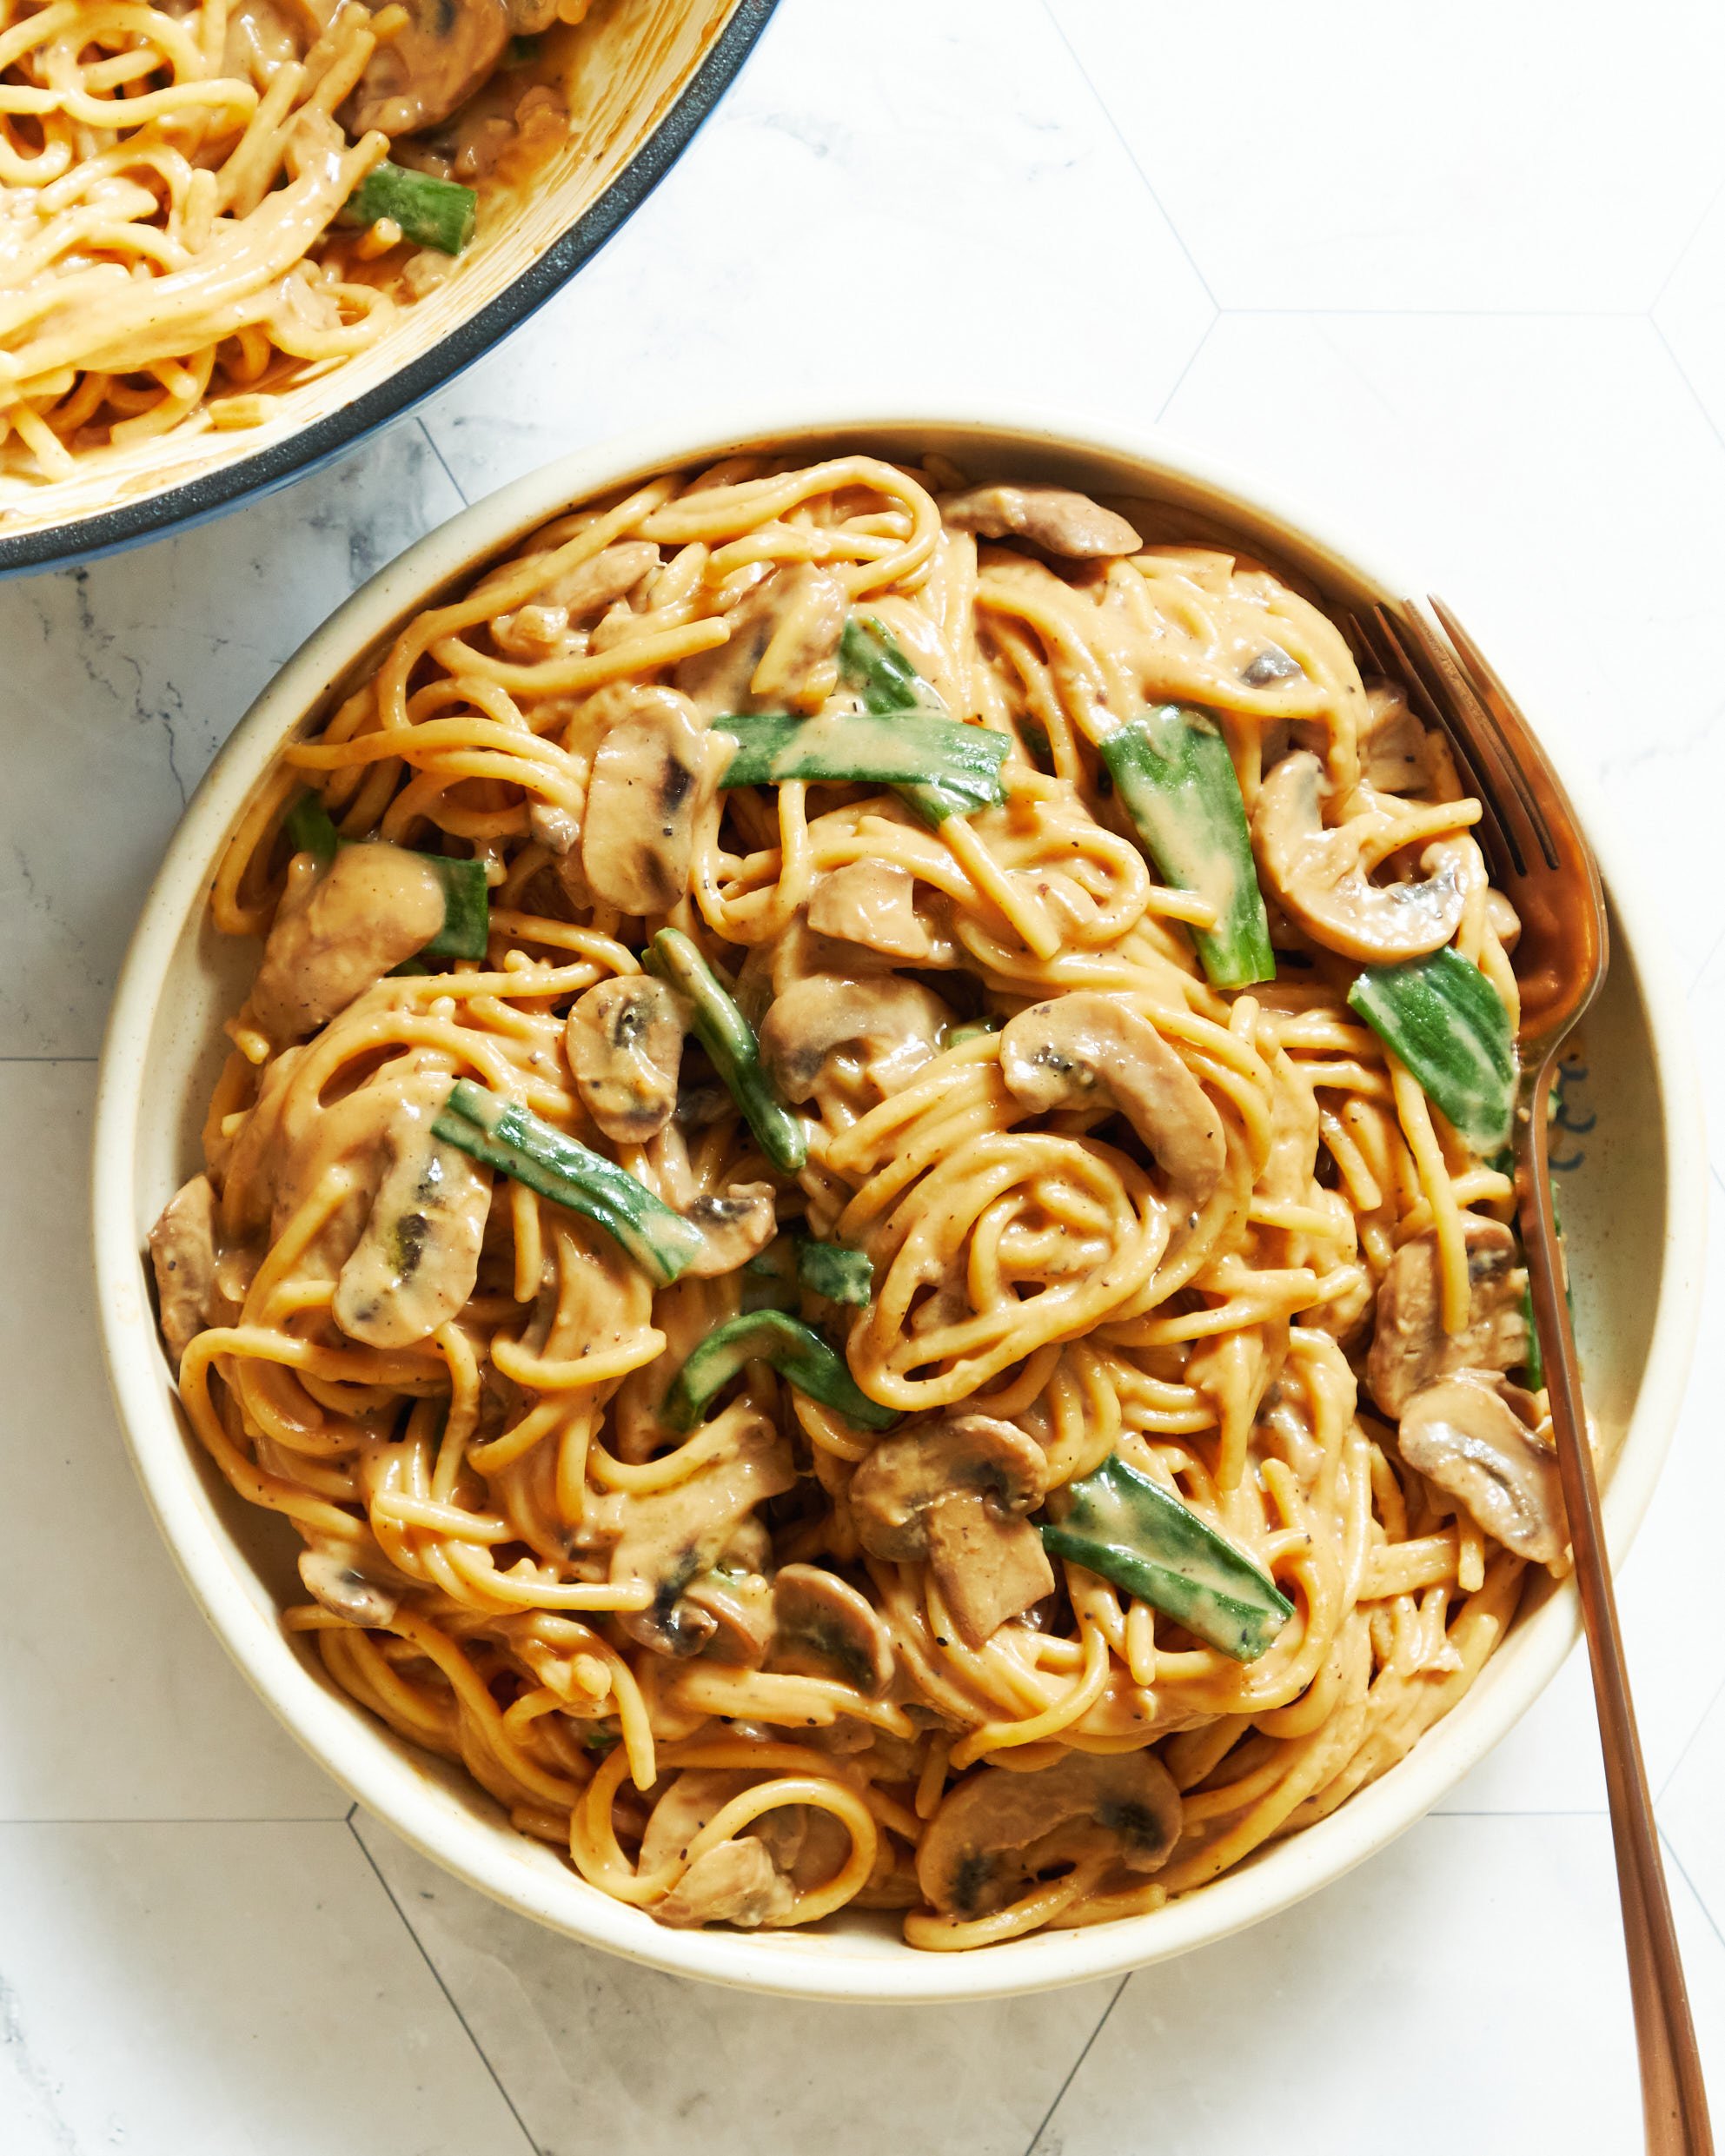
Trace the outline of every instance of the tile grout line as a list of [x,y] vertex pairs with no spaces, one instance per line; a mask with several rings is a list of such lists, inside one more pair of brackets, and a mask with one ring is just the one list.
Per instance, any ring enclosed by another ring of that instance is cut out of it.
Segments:
[[354,1822],[358,1806],[356,1802],[347,1816],[346,1826],[458,2021],[515,2122],[532,2156],[540,2156],[539,2146],[495,2067],[474,2033],[439,1969]]
[[1649,303],[1647,311],[1650,318],[1654,315],[1694,249],[1696,242],[1722,198],[1725,196],[1725,182],[1722,182],[1711,195],[1694,225],[1688,233],[1666,275]]
[[[1662,1801],[1703,1731],[1715,1709],[1725,1702],[1725,1682],[1722,1682],[1715,1695],[1711,1697],[1675,1762],[1653,1797],[1655,1807]],[[1717,1179],[1719,1171],[1710,1168],[1710,1173]]]
[[0,1065],[88,1065],[93,1066],[99,1063],[100,1058],[96,1055],[51,1055],[24,1054],[21,1055],[0,1055]]
[[1158,425],[1162,424],[1168,410],[1204,350],[1217,324],[1224,318],[1219,309],[1212,316],[1157,411],[1156,421]]
[[1212,308],[1220,311],[1220,305],[1185,239],[1177,227],[1123,133],[1108,103],[1100,94],[1053,9],[1052,0],[1043,0],[1044,12],[1105,121],[1108,127],[1164,221]]
[[1695,1885],[1682,1861],[1680,1854],[1663,1827],[1658,1827],[1658,1838],[1667,1856],[1693,1895],[1704,1920],[1722,1945],[1725,1947],[1725,1929]]
[[448,465],[439,445],[431,434],[424,416],[416,416],[415,422],[444,474],[464,506],[471,506],[469,499]]
[[1121,1980],[1038,2124],[1025,2148],[1025,2156],[1032,2156],[1105,2026],[1131,1979],[1130,1970]]
[[1725,446],[1725,431],[1715,419],[1659,322],[1649,313],[1645,318],[1680,381],[1684,386],[1708,429],[1722,446]]

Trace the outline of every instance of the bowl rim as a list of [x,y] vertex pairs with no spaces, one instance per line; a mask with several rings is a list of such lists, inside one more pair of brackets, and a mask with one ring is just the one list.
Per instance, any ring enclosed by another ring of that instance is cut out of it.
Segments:
[[0,580],[95,561],[176,530],[189,530],[253,498],[263,498],[326,464],[455,380],[541,308],[612,239],[669,172],[734,80],[764,31],[780,0],[739,0],[672,107],[618,174],[580,216],[494,297],[382,381],[266,447],[110,508],[8,536],[0,527]]
[[[576,451],[493,494],[428,535],[349,597],[265,687],[212,763],[172,838],[122,967],[101,1058],[93,1130],[93,1240],[101,1343],[124,1438],[159,1529],[209,1622],[268,1707],[331,1775],[417,1849],[490,1897],[566,1934],[644,1965],[776,1995],[902,2004],[998,1998],[1114,1975],[1214,1942],[1277,1913],[1350,1870],[1422,1817],[1510,1728],[1550,1681],[1580,1635],[1579,1604],[1567,1584],[1522,1623],[1463,1701],[1390,1769],[1324,1820],[1271,1847],[1251,1864],[1154,1913],[1084,1929],[1039,1933],[974,1954],[945,1955],[814,1934],[667,1931],[567,1873],[541,1872],[456,1810],[436,1785],[390,1751],[382,1731],[321,1684],[246,1592],[209,1528],[199,1463],[165,1396],[154,1320],[142,1285],[132,1176],[148,1049],[165,969],[205,888],[216,847],[282,740],[343,669],[423,595],[576,501],[651,472],[700,461],[749,442],[967,435],[994,454],[1112,457],[1219,495],[1365,580],[1401,594],[1423,589],[1280,496],[1159,432],[1038,405],[986,404],[958,419],[907,404],[871,415],[815,401],[738,407],[660,425]],[[1706,1184],[1682,1166],[1706,1155],[1700,1095],[1682,987],[1635,866],[1626,859],[1585,774],[1562,770],[1598,855],[1647,1015],[1665,1149],[1665,1232],[1658,1298],[1642,1382],[1603,1502],[1609,1549],[1620,1564],[1643,1516],[1675,1428],[1699,1319]]]

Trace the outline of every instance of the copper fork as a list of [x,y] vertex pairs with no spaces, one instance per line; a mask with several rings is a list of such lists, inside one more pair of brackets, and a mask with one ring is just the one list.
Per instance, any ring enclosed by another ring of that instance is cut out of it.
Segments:
[[1503,683],[1449,608],[1432,597],[1431,616],[1412,601],[1382,604],[1343,620],[1356,656],[1369,668],[1403,683],[1420,715],[1448,737],[1463,783],[1482,804],[1479,836],[1496,883],[1516,906],[1523,925],[1516,960],[1523,1001],[1518,1038],[1523,1072],[1514,1144],[1517,1202],[1599,1715],[1640,2060],[1646,2145],[1650,2156],[1710,2156],[1714,2146],[1700,2063],[1630,1693],[1583,1410],[1553,1201],[1547,1129],[1560,1048],[1604,980],[1608,957],[1606,914],[1597,868],[1559,779]]

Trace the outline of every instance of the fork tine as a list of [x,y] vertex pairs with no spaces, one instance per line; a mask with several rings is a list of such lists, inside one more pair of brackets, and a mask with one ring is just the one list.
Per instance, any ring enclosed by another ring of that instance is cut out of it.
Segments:
[[1556,870],[1559,864],[1558,850],[1548,822],[1527,779],[1523,766],[1523,744],[1532,745],[1532,737],[1518,709],[1499,676],[1444,602],[1432,594],[1427,601],[1460,658],[1497,744],[1515,776],[1547,867]]
[[1556,868],[1557,859],[1535,795],[1503,727],[1488,707],[1480,687],[1416,603],[1404,602],[1394,607],[1395,618],[1405,629],[1458,708],[1459,722],[1468,729],[1482,770],[1489,764],[1495,768],[1500,818],[1529,866],[1536,851],[1549,868]]
[[1499,798],[1463,728],[1456,723],[1441,691],[1444,686],[1440,674],[1436,689],[1397,632],[1395,624],[1382,606],[1375,606],[1370,616],[1352,620],[1356,634],[1370,652],[1375,671],[1402,680],[1421,717],[1444,734],[1455,758],[1463,783],[1481,806],[1480,832],[1494,868],[1501,874],[1506,867],[1517,875],[1525,872],[1522,852],[1499,806]]

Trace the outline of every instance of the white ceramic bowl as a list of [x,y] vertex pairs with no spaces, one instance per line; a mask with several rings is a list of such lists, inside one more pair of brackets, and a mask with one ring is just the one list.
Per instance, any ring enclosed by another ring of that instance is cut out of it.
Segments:
[[[965,421],[755,412],[646,435],[566,459],[474,506],[375,577],[314,635],[261,697],[212,766],[181,825],[141,919],[118,987],[101,1071],[95,1139],[94,1228],[102,1332],[115,1396],[137,1469],[168,1543],[216,1632],[275,1713],[340,1781],[416,1847],[497,1900],[569,1935],[662,1968],[773,1993],[900,2002],[992,1996],[1077,1982],[1168,1957],[1251,1925],[1337,1877],[1414,1822],[1510,1728],[1555,1674],[1579,1630],[1574,1593],[1538,1589],[1479,1682],[1403,1761],[1327,1818],[1201,1891],[1153,1914],[1085,1930],[1043,1933],[965,1956],[914,1953],[888,1916],[843,1915],[815,1931],[760,1934],[667,1930],[586,1884],[551,1851],[521,1835],[462,1773],[408,1746],[332,1687],[306,1642],[283,1633],[276,1611],[295,1592],[291,1530],[231,1496],[183,1426],[156,1335],[141,1250],[148,1224],[197,1160],[198,1121],[224,1045],[216,1028],[240,1001],[254,953],[212,935],[203,921],[204,891],[227,836],[280,746],[416,611],[570,502],[640,475],[753,445],[867,447],[893,455],[939,450],[977,474],[1057,478],[1092,491],[1156,504],[1171,528],[1228,537],[1344,603],[1424,587],[1330,541],[1257,493],[1171,444],[1008,412]],[[1621,1558],[1647,1505],[1681,1403],[1697,1314],[1703,1246],[1703,1139],[1682,998],[1635,880],[1580,788],[1613,906],[1613,972],[1583,1038],[1589,1075],[1576,1096],[1597,1118],[1562,1188],[1590,1403],[1611,1459],[1604,1510],[1613,1552]]]

